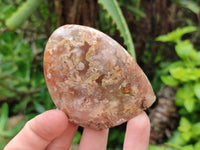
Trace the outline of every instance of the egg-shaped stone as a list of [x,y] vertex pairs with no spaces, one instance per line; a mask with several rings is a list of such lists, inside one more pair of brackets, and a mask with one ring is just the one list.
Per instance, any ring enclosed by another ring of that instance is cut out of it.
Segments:
[[155,100],[155,96],[149,81],[139,66],[123,47],[114,40],[105,34],[95,29],[89,27],[78,25],[64,25],[55,30],[47,42],[44,55],[44,72],[47,86],[51,96],[55,104],[60,110],[64,111],[69,118],[69,120],[83,127],[88,127],[99,130],[116,126],[125,122],[132,118],[151,105]]

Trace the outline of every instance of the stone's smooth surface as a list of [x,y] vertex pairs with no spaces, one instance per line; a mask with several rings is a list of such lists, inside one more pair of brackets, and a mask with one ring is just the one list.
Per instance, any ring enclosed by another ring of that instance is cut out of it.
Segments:
[[44,57],[44,71],[47,85],[51,96],[56,106],[67,114],[70,120],[84,127],[88,127],[99,130],[112,127],[123,123],[132,118],[151,105],[155,100],[155,95],[149,82],[145,75],[138,65],[126,51],[126,50],[115,41],[103,33],[92,28],[78,25],[66,25],[57,29],[50,37],[46,46]]

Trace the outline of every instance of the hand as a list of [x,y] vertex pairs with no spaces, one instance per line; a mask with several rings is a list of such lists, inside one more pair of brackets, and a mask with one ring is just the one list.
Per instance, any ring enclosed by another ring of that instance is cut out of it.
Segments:
[[[51,150],[64,150],[69,149],[78,126],[68,121],[67,117],[62,111],[58,110],[50,110],[37,116],[31,120],[27,122],[23,129],[8,143],[4,150],[42,150],[46,149]],[[150,124],[149,119],[144,112],[129,121],[128,120],[123,150],[148,150],[149,138],[150,128]],[[88,128],[84,128],[84,129],[81,141],[79,145],[79,150],[104,150],[106,149],[108,134],[108,129],[99,131],[96,131]]]

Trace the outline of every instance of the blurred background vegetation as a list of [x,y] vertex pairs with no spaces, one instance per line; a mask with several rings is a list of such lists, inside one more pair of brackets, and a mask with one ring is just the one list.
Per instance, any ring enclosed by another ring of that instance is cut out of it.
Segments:
[[[21,0],[1,0],[0,3],[0,150],[21,129],[26,121],[47,110],[55,108],[47,89],[43,74],[43,54],[46,42],[51,33],[58,27],[64,24],[78,24],[90,26],[99,29],[113,38],[126,48],[131,55],[135,58],[150,80],[157,96],[157,101],[151,108],[146,111],[150,117],[151,123],[150,150],[200,150],[200,50],[200,0],[97,0],[29,0],[25,1]],[[108,144],[108,150],[118,150],[122,149],[123,142],[125,131],[125,123],[123,125],[110,129]],[[76,149],[81,137],[82,128],[79,129],[74,139],[72,149]]]

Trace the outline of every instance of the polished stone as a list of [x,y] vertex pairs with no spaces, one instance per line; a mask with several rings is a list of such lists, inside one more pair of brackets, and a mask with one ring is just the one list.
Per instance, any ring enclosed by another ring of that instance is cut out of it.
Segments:
[[51,96],[55,104],[60,110],[64,111],[71,121],[83,127],[88,127],[99,130],[112,127],[123,123],[137,115],[143,110],[151,106],[155,100],[155,96],[149,81],[141,69],[138,65],[122,46],[110,37],[99,31],[89,27],[77,25],[66,25],[56,29],[49,39],[46,46],[44,56],[44,71],[47,85]]

